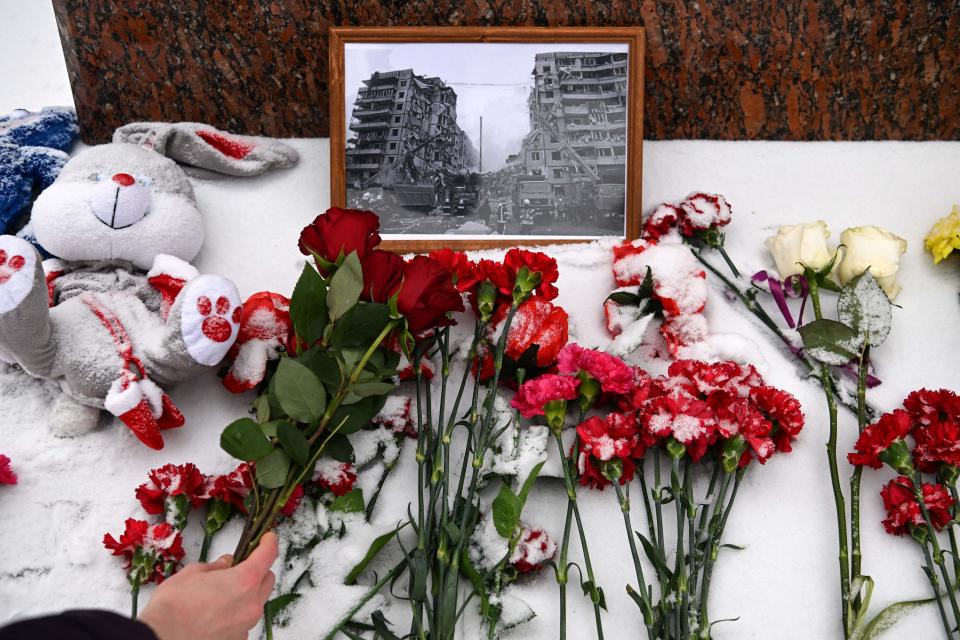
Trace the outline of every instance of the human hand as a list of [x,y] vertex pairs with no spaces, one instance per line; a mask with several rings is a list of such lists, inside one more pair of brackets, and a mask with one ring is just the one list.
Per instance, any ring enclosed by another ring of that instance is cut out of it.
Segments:
[[255,626],[262,616],[264,604],[271,594],[276,578],[270,569],[278,554],[277,536],[271,532],[263,536],[258,546],[245,561],[232,568],[232,556],[224,555],[214,562],[191,564],[161,584],[140,616],[140,621],[148,625],[160,640],[245,640],[250,629]]

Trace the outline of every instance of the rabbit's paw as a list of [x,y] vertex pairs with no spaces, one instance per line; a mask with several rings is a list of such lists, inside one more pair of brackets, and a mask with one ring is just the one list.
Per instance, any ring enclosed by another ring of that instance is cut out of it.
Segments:
[[236,339],[242,312],[238,291],[232,282],[216,275],[202,275],[191,281],[182,292],[183,299],[181,309],[181,328],[184,342],[191,357],[199,363],[209,366],[218,365]]
[[32,289],[35,277],[35,271],[37,255],[32,246],[24,240],[13,236],[0,236],[0,313],[4,313],[16,307],[25,299]]

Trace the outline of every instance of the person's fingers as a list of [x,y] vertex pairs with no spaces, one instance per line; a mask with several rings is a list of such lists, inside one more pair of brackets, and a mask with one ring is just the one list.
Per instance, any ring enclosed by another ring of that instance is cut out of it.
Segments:
[[269,598],[272,592],[276,582],[276,575],[270,570],[264,577],[259,586],[258,593],[258,601],[261,603],[265,603]]
[[238,565],[237,568],[255,575],[258,584],[262,578],[270,569],[278,555],[278,546],[276,534],[272,532],[268,532],[261,539],[256,549],[250,554],[248,558]]
[[231,566],[233,562],[233,554],[224,554],[212,562],[207,565],[210,568],[220,569],[221,568],[227,568]]

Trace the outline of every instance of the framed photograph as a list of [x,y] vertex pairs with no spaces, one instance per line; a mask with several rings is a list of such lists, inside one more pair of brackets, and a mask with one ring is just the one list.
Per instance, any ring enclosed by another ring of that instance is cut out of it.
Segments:
[[335,27],[330,30],[331,203],[335,206],[366,209],[379,214],[385,247],[399,251],[424,251],[437,247],[478,248],[588,241],[607,235],[632,239],[639,234],[642,172],[644,33],[643,28],[437,27]]

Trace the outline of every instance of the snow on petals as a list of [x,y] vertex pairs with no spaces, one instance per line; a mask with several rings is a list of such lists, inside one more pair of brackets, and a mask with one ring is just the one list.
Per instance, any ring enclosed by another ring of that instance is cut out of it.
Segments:
[[357,479],[357,473],[353,465],[327,458],[322,460],[317,464],[313,480],[320,486],[329,490],[337,496],[345,495],[352,490]]
[[521,523],[522,529],[519,539],[508,561],[516,568],[519,573],[531,573],[537,571],[553,558],[557,550],[556,542],[552,540],[545,530]]
[[[125,530],[118,540],[108,533],[103,538],[103,545],[116,556],[124,557],[125,568],[130,573],[131,581],[137,579],[141,584],[149,582],[159,583],[172,574],[184,556],[181,534],[171,525],[165,522],[151,525],[144,521],[130,518],[125,521]],[[134,577],[134,572],[140,574]]]
[[202,505],[208,497],[205,490],[206,486],[206,478],[193,463],[186,463],[182,465],[167,464],[162,467],[151,470],[148,474],[149,481],[139,486],[136,491],[136,496],[147,513],[153,515],[163,514],[168,507],[166,502],[176,496],[184,496],[194,508]]

